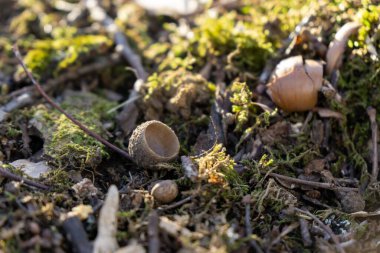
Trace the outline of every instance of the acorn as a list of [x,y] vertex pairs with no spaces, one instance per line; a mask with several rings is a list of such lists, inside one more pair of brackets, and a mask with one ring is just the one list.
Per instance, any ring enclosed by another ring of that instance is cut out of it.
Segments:
[[152,187],[150,191],[151,194],[157,202],[162,203],[169,203],[173,201],[177,196],[179,191],[178,192],[178,187],[175,181],[171,180],[161,180],[163,181],[158,181],[152,184]]
[[152,120],[153,121],[148,121],[138,126],[133,132],[130,138],[129,143],[128,149],[129,153],[136,163],[138,165],[145,168],[151,168],[160,163],[168,162],[176,158],[179,152],[180,144],[178,139],[174,131],[168,126],[160,121]]
[[342,62],[343,54],[349,37],[353,34],[357,32],[361,25],[359,23],[355,22],[349,22],[342,26],[335,35],[334,40],[330,42],[328,50],[326,56],[326,60],[327,64],[326,69],[328,75],[329,75],[335,70],[339,68]]
[[295,56],[283,60],[277,65],[267,86],[267,92],[276,105],[285,111],[290,112],[298,112],[310,110],[317,104],[318,92],[321,89],[323,80],[323,67],[321,63],[313,60],[303,60],[302,56]]

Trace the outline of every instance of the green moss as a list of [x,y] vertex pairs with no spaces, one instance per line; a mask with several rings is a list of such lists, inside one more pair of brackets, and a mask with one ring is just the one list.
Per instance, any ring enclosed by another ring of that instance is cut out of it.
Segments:
[[[51,170],[46,173],[44,173],[42,177],[43,181],[46,185],[49,185],[54,193],[54,194],[66,191],[73,185],[73,183],[68,174],[64,169],[53,169],[55,170]],[[55,201],[59,202],[63,201],[61,199],[56,199]]]
[[222,57],[230,72],[238,72],[239,70],[253,74],[258,74],[264,66],[265,62],[273,52],[271,43],[267,41],[263,30],[263,26],[254,26],[247,22],[237,21],[237,12],[232,12],[216,17],[211,16],[206,13],[197,18],[195,27],[191,29],[185,35],[179,27],[173,24],[167,24],[165,27],[170,33],[169,39],[171,43],[164,43],[154,44],[150,47],[146,56],[151,59],[158,59],[159,70],[170,69],[175,69],[181,67],[191,68],[192,67],[199,68],[204,65],[210,56]]
[[235,82],[230,86],[231,94],[230,100],[232,104],[232,111],[235,115],[236,123],[235,131],[242,131],[244,126],[248,123],[250,117],[257,114],[257,109],[252,102],[252,93],[246,83]]
[[146,85],[146,89],[143,91],[144,97],[143,106],[145,110],[145,117],[147,120],[158,119],[165,115],[165,119],[170,115],[174,115],[187,120],[200,116],[203,110],[197,108],[208,108],[210,105],[210,99],[212,95],[211,90],[212,84],[208,83],[203,77],[198,74],[194,74],[182,68],[172,71],[164,71],[159,74],[156,73],[150,76]]
[[[74,36],[74,38],[70,32],[66,33],[67,37],[51,39],[39,40],[35,41],[25,57],[25,63],[34,74],[48,76],[52,74],[56,74],[61,71],[75,65],[77,66],[81,64],[78,60],[81,56],[88,55],[94,50],[104,51],[112,45],[112,41],[106,37],[101,35],[82,35]],[[18,72],[19,74],[22,70],[20,68]]]
[[[108,158],[108,153],[104,145],[100,143],[93,138],[84,133],[81,129],[70,121],[63,115],[56,111],[50,110],[43,106],[34,108],[34,116],[33,118],[34,124],[42,133],[45,139],[44,148],[44,154],[50,158],[51,162],[60,168],[64,168],[69,167],[82,169],[86,167],[95,167],[101,162],[102,158]],[[88,128],[98,134],[105,136],[105,131],[102,126],[101,120],[105,117],[111,117],[105,113],[116,104],[107,101],[93,94],[74,92],[67,97],[62,105],[63,108]]]
[[[372,4],[371,5],[369,0],[366,4],[367,1],[363,1],[364,5],[362,9],[360,9],[357,15],[359,17],[359,21],[362,25],[363,26],[359,29],[358,36],[359,46],[367,48],[367,44],[366,39],[371,39],[368,37],[374,37],[377,33],[377,37],[380,35],[378,27],[380,24],[380,6]],[[378,38],[377,39],[377,44],[376,41],[371,41],[375,45],[379,45],[378,43],[380,39]],[[376,47],[380,48],[379,46]]]

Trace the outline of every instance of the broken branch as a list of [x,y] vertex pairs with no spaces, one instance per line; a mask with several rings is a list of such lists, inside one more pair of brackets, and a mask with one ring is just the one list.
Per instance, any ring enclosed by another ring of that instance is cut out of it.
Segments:
[[0,167],[0,175],[11,180],[25,183],[27,185],[31,186],[45,190],[48,190],[49,188],[49,187],[45,185],[25,178],[14,174],[7,170],[1,166]]

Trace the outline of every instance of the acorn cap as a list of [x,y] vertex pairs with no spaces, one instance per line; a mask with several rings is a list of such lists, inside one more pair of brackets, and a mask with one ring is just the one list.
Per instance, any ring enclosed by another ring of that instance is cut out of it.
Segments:
[[148,121],[138,126],[133,132],[130,138],[129,143],[128,149],[129,153],[136,163],[141,167],[150,168],[159,163],[168,162],[176,158],[179,152],[180,144],[178,139],[174,131],[170,127],[163,123],[159,121],[154,120],[152,121]]
[[331,42],[330,42],[326,57],[327,67],[326,65],[327,74],[330,75],[334,70],[339,68],[341,64],[343,56],[344,50],[345,50],[348,39],[351,35],[357,32],[361,25],[359,23],[355,22],[349,22],[342,26],[338,31],[335,36],[333,41]]
[[169,203],[174,200],[177,196],[179,191],[178,192],[178,187],[176,182],[172,180],[161,180],[163,181],[158,181],[152,184],[152,187],[150,191],[151,195],[153,196],[155,200],[161,203]]
[[304,63],[302,56],[295,56],[283,60],[277,65],[267,86],[267,92],[277,106],[284,110],[289,112],[300,111],[306,111],[312,109],[317,104],[318,92],[322,86],[323,76],[323,68],[321,63],[313,60],[305,60]]

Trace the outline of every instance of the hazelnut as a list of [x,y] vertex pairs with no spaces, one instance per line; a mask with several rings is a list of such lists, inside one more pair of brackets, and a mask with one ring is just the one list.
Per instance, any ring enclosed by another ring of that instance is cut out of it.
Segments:
[[285,111],[289,112],[302,111],[306,111],[312,109],[317,104],[318,92],[322,88],[323,74],[323,68],[321,63],[313,60],[303,60],[302,56],[295,56],[282,60],[277,66],[273,73],[270,81],[267,85],[267,92],[276,105]]
[[161,180],[163,181],[158,181],[152,184],[152,187],[150,191],[151,195],[153,196],[155,200],[161,203],[169,203],[175,199],[177,197],[178,193],[178,187],[175,181],[171,180]]

